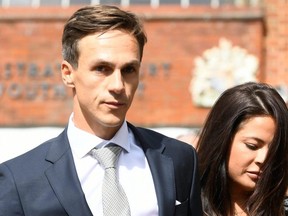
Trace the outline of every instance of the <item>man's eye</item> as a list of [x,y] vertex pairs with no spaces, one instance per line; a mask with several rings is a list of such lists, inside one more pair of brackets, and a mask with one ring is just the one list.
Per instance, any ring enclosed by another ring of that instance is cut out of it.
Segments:
[[99,72],[103,72],[101,73],[106,72],[108,71],[108,70],[107,66],[99,66],[95,67],[95,70]]
[[133,73],[136,71],[135,67],[129,66],[130,67],[126,67],[121,71],[124,73],[128,73],[126,74]]

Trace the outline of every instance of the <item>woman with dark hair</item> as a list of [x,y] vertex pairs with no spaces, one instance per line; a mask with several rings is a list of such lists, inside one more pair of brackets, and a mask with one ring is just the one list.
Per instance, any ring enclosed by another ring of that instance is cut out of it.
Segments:
[[284,101],[274,88],[266,84],[249,82],[226,90],[219,98],[213,106],[203,127],[200,135],[197,148],[199,159],[199,164],[202,192],[203,208],[206,216],[226,216],[239,215],[243,216],[247,215],[252,216],[285,216],[283,203],[288,182],[288,113],[287,106]]

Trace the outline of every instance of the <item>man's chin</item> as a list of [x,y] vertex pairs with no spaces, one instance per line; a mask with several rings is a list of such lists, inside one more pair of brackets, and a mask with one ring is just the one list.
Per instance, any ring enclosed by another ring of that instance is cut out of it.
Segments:
[[107,127],[108,128],[120,128],[124,121],[125,120],[113,120],[115,121],[111,121],[103,122],[103,126]]

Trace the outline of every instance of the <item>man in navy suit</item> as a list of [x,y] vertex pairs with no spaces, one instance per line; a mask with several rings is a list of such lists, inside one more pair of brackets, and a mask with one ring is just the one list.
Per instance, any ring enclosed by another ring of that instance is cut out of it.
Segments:
[[126,121],[126,114],[132,102],[139,80],[139,72],[146,36],[140,21],[133,13],[123,11],[113,6],[98,5],[83,7],[76,11],[67,22],[64,28],[62,40],[63,52],[63,61],[61,65],[61,73],[64,84],[73,91],[73,110],[66,128],[59,136],[44,143],[32,150],[0,165],[0,216],[22,215],[29,216],[80,216],[103,215],[102,192],[102,183],[104,175],[104,170],[90,151],[95,148],[100,149],[112,145],[118,145],[122,148],[117,167],[119,181],[123,188],[127,197],[131,215],[163,216],[182,215],[201,216],[202,211],[198,178],[196,153],[193,147],[189,145],[144,128],[137,128]]

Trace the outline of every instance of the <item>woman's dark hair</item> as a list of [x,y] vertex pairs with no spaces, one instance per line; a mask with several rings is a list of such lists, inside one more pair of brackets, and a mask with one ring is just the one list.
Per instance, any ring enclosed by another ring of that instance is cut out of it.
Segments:
[[226,90],[218,99],[212,108],[202,129],[197,146],[199,161],[199,167],[201,180],[203,209],[208,216],[229,216],[234,210],[230,198],[227,164],[227,160],[232,141],[239,126],[242,122],[252,117],[259,116],[270,116],[274,119],[276,126],[275,134],[262,167],[263,173],[256,185],[255,189],[247,201],[246,206],[246,210],[250,216],[280,216],[284,215],[283,202],[288,183],[288,114],[287,105],[277,91],[267,84],[250,82]]
[[140,60],[142,59],[144,46],[147,41],[146,35],[142,24],[139,18],[135,14],[121,10],[117,6],[103,5],[96,5],[94,6],[87,6],[76,11],[70,18],[65,25],[62,37],[62,53],[63,59],[69,62],[74,68],[78,67],[79,50],[78,49],[78,41],[84,37],[91,34],[98,33],[104,33],[110,30],[120,30],[132,35],[135,37],[138,43],[140,54]]

